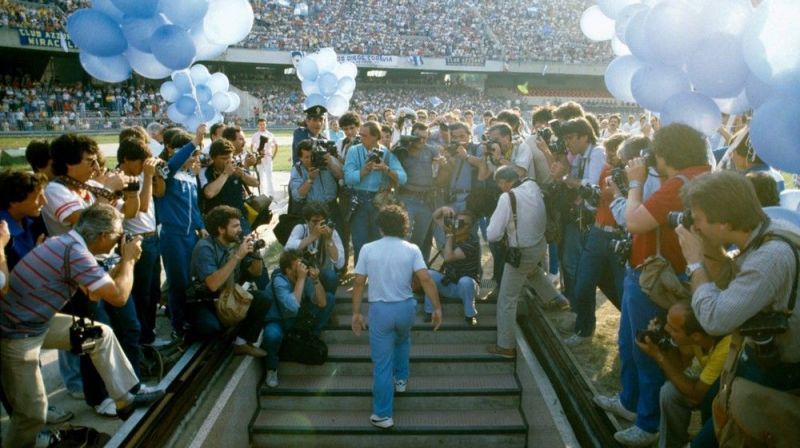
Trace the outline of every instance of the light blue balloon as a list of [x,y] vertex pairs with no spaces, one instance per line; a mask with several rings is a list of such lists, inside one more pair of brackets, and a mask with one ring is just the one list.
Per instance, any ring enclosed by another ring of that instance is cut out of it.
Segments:
[[189,75],[188,71],[177,71],[172,74],[172,79],[179,92],[183,94],[190,94],[192,91],[192,82]]
[[111,0],[91,0],[91,8],[101,12],[112,18],[116,22],[122,24],[124,14],[113,4]]
[[317,65],[315,61],[309,57],[304,57],[298,65],[297,68],[298,73],[300,76],[302,81],[307,81],[312,82],[316,81],[319,73]]
[[346,113],[349,107],[349,103],[348,99],[343,96],[339,95],[335,95],[328,99],[326,106],[328,113],[335,117],[339,117]]
[[626,31],[630,22],[634,15],[641,11],[649,11],[649,7],[640,3],[636,3],[625,6],[618,14],[615,23],[615,34],[618,39],[624,43],[626,42]]
[[320,94],[312,94],[307,97],[304,103],[304,109],[307,109],[311,107],[319,105],[322,106],[326,106],[326,102],[324,96]]
[[128,62],[124,56],[119,55],[108,57],[99,57],[82,51],[79,55],[80,62],[85,71],[95,78],[102,81],[112,83],[117,83],[127,80],[131,75],[131,68]]
[[188,28],[202,20],[208,9],[209,0],[161,0],[157,8],[161,12],[174,24]]
[[715,33],[702,40],[687,61],[686,71],[696,91],[714,98],[727,98],[735,96],[743,89],[748,76],[750,72],[742,53],[740,40],[731,34]]
[[229,88],[230,84],[227,76],[223,73],[218,72],[213,74],[212,74],[209,80],[206,84],[214,93],[221,92],[227,92]]
[[157,29],[152,36],[151,45],[153,53],[157,60],[165,66],[174,70],[180,70],[189,67],[192,63],[196,54],[196,49],[192,40],[186,29],[175,25],[166,25]]
[[652,58],[652,54],[647,37],[647,31],[645,23],[650,11],[649,9],[642,9],[634,14],[628,21],[623,42],[627,45],[633,55],[642,61],[648,61]]
[[166,81],[161,85],[160,90],[161,97],[166,101],[170,103],[174,103],[179,97],[180,99],[181,94],[173,81]]
[[719,106],[721,112],[725,114],[740,114],[746,112],[751,109],[750,103],[748,102],[745,91],[743,89],[737,96],[729,98],[714,98],[715,103]]
[[688,79],[683,71],[675,67],[651,65],[648,64],[639,69],[633,76],[631,82],[631,90],[633,97],[638,104],[644,108],[656,112],[660,112],[667,100],[678,93],[690,91],[690,84]]
[[231,103],[230,98],[227,94],[227,92],[216,92],[212,97],[211,103],[214,108],[219,112],[223,112],[229,108]]
[[221,45],[213,43],[205,35],[202,23],[196,25],[191,27],[190,34],[197,50],[196,60],[211,60],[224,53],[227,48],[227,45]]
[[195,85],[199,85],[208,83],[211,78],[211,75],[207,67],[201,64],[196,64],[191,67],[190,71],[190,75],[192,80]]
[[166,67],[158,61],[152,53],[142,52],[130,46],[124,53],[135,72],[148,79],[162,79],[171,75],[172,69]]
[[797,125],[797,121],[800,116],[800,98],[792,95],[780,95],[762,105],[754,112],[750,127],[750,140],[753,147],[760,158],[769,165],[780,170],[795,173],[800,173],[800,126]]
[[659,3],[650,10],[645,21],[646,36],[650,51],[651,59],[656,60],[665,65],[681,66],[697,46],[702,36],[702,21],[698,10],[694,8],[692,4],[685,0],[674,0]]
[[67,29],[71,39],[83,51],[99,57],[108,57],[122,54],[128,45],[120,25],[107,15],[94,9],[79,9],[67,18]]
[[179,112],[177,108],[176,104],[171,104],[167,109],[167,115],[169,119],[175,123],[182,123],[187,117]]
[[712,99],[705,95],[694,92],[684,92],[673,96],[665,102],[661,114],[661,119],[664,126],[674,123],[683,123],[693,128],[707,136],[711,136],[716,132],[720,125],[721,119],[721,114],[718,106]]
[[205,104],[201,104],[201,111],[204,121],[208,122],[212,121],[218,112],[212,105],[208,103],[203,103]]
[[631,81],[634,74],[642,67],[642,63],[635,57],[631,55],[628,55],[615,58],[608,66],[606,70],[604,79],[607,88],[612,95],[619,100],[627,102],[635,102],[631,89]]
[[748,77],[745,86],[745,90],[748,101],[753,108],[756,109],[769,100],[775,93],[775,89],[761,80],[755,74],[751,73]]
[[351,94],[355,90],[356,84],[355,80],[348,76],[346,76],[339,79],[338,86],[338,92],[345,94]]
[[110,0],[114,5],[127,16],[140,17],[152,17],[156,12],[158,4],[158,0]]
[[122,24],[122,30],[124,35],[127,39],[129,45],[143,52],[151,52],[150,40],[155,30],[160,27],[167,24],[166,19],[161,14],[157,14],[152,17],[147,18],[131,17],[124,17]]
[[777,219],[789,222],[795,226],[800,227],[800,213],[783,207],[777,206],[772,206],[768,207],[764,207],[763,209],[766,214],[772,219]]
[[210,88],[205,85],[196,85],[196,95],[197,99],[200,104],[204,104],[209,102],[212,98],[213,94]]
[[800,13],[800,3],[796,0],[771,0],[762,2],[755,10],[742,35],[742,47],[745,60],[753,73],[766,83],[780,90],[800,96],[800,28],[797,24]]
[[198,106],[197,102],[192,96],[188,95],[183,95],[175,103],[178,111],[184,115],[189,116],[194,114]]
[[335,74],[331,73],[326,73],[319,77],[318,82],[319,89],[321,94],[326,97],[329,97],[335,94],[338,88],[338,79]]
[[613,20],[618,20],[620,12],[626,7],[635,4],[640,4],[640,0],[598,0],[597,3],[602,12],[608,17]]
[[197,129],[200,125],[204,123],[205,121],[202,116],[198,114],[193,115],[188,117],[184,120],[182,124],[187,128],[185,129],[193,130]]
[[308,96],[314,93],[319,93],[319,87],[316,81],[310,81],[306,79],[301,82],[301,88],[304,94]]

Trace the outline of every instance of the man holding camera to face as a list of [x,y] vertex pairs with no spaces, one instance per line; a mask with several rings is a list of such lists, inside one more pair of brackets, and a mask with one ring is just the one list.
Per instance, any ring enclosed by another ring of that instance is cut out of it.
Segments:
[[[193,336],[199,339],[206,339],[222,334],[223,324],[218,317],[214,305],[214,300],[218,298],[225,288],[249,282],[256,283],[265,273],[263,263],[258,252],[264,245],[263,241],[255,239],[253,235],[243,236],[241,225],[241,213],[233,207],[221,205],[212,209],[206,216],[206,225],[211,235],[199,241],[193,251],[191,259],[192,297],[187,298],[188,315]],[[233,350],[234,354],[264,357],[266,353],[254,345],[263,327],[265,317],[271,303],[268,295],[258,290],[251,291],[253,298],[244,320],[240,323]]]
[[[200,173],[199,184],[205,198],[205,210],[210,210],[219,205],[229,205],[242,212],[244,211],[244,190],[247,186],[252,187],[258,187],[258,179],[248,173],[245,168],[236,164],[232,158],[234,150],[234,145],[224,138],[212,143],[209,153],[212,163]],[[245,233],[250,233],[250,226],[246,219],[242,218],[242,227]]]
[[[338,226],[339,223],[339,210],[336,201],[339,181],[343,176],[342,166],[338,158],[332,155],[328,150],[316,144],[314,140],[307,139],[301,142],[298,146],[300,161],[291,169],[289,188],[294,207],[311,201],[324,203],[328,207],[329,215]],[[297,207],[298,211],[302,207]]]
[[[9,292],[0,299],[0,370],[3,387],[14,410],[3,446],[33,447],[39,430],[45,425],[47,402],[39,359],[41,348],[54,348],[88,355],[115,403],[117,415],[124,419],[130,416],[136,406],[156,400],[163,395],[163,390],[142,389],[135,373],[110,327],[58,312],[79,288],[93,301],[103,300],[114,306],[122,306],[128,301],[133,281],[133,267],[141,252],[139,236],[122,242],[120,263],[108,274],[98,263],[94,256],[112,251],[123,238],[122,215],[107,204],[97,204],[83,210],[73,229],[65,234],[50,238],[35,248],[17,264],[9,279]],[[135,395],[132,390],[141,391]]]
[[[733,334],[732,350],[736,356],[730,357],[720,380],[720,394],[714,404],[714,416],[721,445],[741,443],[743,433],[753,438],[743,437],[745,446],[795,444],[800,434],[800,398],[787,391],[800,389],[800,313],[797,308],[798,290],[800,229],[784,221],[771,219],[763,212],[752,185],[743,175],[728,171],[720,171],[697,177],[681,190],[681,197],[687,211],[691,213],[691,224],[684,211],[682,223],[676,230],[688,268],[692,293],[692,304],[700,324],[712,335]],[[726,256],[725,249],[735,245],[739,252],[733,259]]]

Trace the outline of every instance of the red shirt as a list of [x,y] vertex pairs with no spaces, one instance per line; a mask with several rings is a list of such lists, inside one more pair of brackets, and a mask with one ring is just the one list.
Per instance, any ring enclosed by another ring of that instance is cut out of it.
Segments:
[[600,182],[600,195],[598,201],[596,215],[596,223],[600,225],[617,227],[617,224],[610,210],[610,205],[614,198],[613,195],[613,189],[608,187],[605,181],[606,177],[610,176],[611,170],[612,169],[610,165],[606,164],[602,170],[599,178]]
[[[679,194],[684,182],[678,176],[673,176],[663,183],[660,189],[653,193],[644,204],[646,208],[658,223],[661,231],[661,253],[671,264],[676,273],[684,272],[686,265],[678,240],[677,234],[667,224],[667,216],[669,212],[684,210]],[[634,235],[630,261],[631,266],[636,267],[642,264],[647,257],[656,253],[657,244],[656,229],[646,233]],[[677,173],[691,179],[708,171],[712,168],[707,165],[689,167]]]

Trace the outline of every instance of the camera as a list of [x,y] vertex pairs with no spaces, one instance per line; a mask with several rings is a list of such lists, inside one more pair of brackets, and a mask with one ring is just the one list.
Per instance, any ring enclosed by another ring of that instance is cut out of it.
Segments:
[[600,195],[600,190],[598,186],[590,185],[581,185],[578,189],[578,195],[587,202],[590,206],[596,206],[598,202]]
[[157,175],[163,179],[167,179],[170,173],[170,170],[168,164],[164,161],[159,161],[156,166],[155,170],[156,174]]
[[656,167],[656,162],[655,155],[650,148],[646,148],[640,151],[640,156],[644,159],[647,169]]
[[410,147],[415,145],[419,143],[422,139],[421,137],[414,135],[401,135],[398,141],[392,149],[392,153],[401,161],[402,161],[407,157]]
[[550,129],[552,129],[552,133],[557,137],[556,141],[552,143],[547,139],[549,150],[555,155],[566,155],[567,150],[564,137],[561,131],[561,123],[558,119],[554,119],[547,123]]
[[671,229],[676,229],[679,225],[683,225],[683,227],[688,229],[692,226],[694,222],[691,210],[687,210],[683,212],[669,212],[667,216],[667,222]]
[[455,157],[458,153],[458,148],[465,145],[459,142],[452,142],[454,143],[449,143],[445,148],[445,149],[450,156],[451,157]]
[[262,239],[258,239],[253,242],[253,247],[252,252],[257,252],[266,247],[266,241]]
[[777,366],[780,362],[780,354],[773,336],[785,333],[788,329],[788,315],[783,312],[760,312],[745,322],[739,329],[740,334],[751,338],[751,345],[756,363],[764,369],[768,369]]
[[626,261],[629,259],[632,248],[632,239],[630,234],[625,234],[618,238],[614,238],[609,241],[608,246],[608,250],[617,255],[621,264],[625,265]]
[[371,151],[367,159],[367,162],[372,162],[376,164],[382,163],[382,161],[384,157],[384,150],[380,149],[376,149],[372,151]]
[[521,264],[521,256],[522,256],[520,248],[508,246],[506,250],[504,261],[510,265],[515,268],[519,268]]
[[327,139],[321,138],[312,138],[312,152],[319,152],[323,151],[333,156],[337,156],[338,153],[335,142]]
[[313,167],[319,170],[323,170],[327,169],[327,164],[325,158],[329,154],[326,150],[314,148],[311,152],[311,162]]
[[263,151],[265,146],[269,141],[269,137],[261,135],[259,139],[259,142],[258,151],[260,155]]
[[69,329],[69,333],[71,352],[78,355],[88,352],[94,349],[98,341],[103,335],[102,327],[85,322],[84,317],[74,318],[73,323]]
[[127,183],[123,189],[124,192],[138,192],[140,188],[140,182],[137,180],[132,180],[127,182]]
[[636,339],[640,342],[645,343],[647,337],[663,351],[669,351],[677,348],[670,335],[665,331],[663,323],[658,323],[655,329],[639,329],[636,333]]
[[616,167],[611,170],[611,178],[614,183],[622,196],[627,197],[629,189],[627,176],[624,168],[620,167]]
[[456,216],[445,216],[443,220],[444,227],[450,230],[454,233],[458,232],[458,231],[466,226],[466,222],[464,219],[460,219]]
[[317,252],[304,252],[301,260],[304,265],[309,268],[314,268],[318,267]]
[[544,127],[536,131],[538,136],[546,143],[549,145],[551,141],[553,134],[552,130],[548,127]]
[[490,139],[485,135],[481,136],[482,144],[485,148],[484,153],[488,158],[489,161],[494,165],[500,165],[494,154],[494,147],[500,147],[500,142],[494,139]]

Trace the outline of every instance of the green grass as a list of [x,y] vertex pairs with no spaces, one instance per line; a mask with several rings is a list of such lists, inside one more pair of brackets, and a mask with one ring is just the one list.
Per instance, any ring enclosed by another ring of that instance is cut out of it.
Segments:
[[[30,134],[32,135],[18,136],[4,136],[0,135],[0,149],[12,149],[25,148],[31,140],[53,140],[59,135],[55,134]],[[109,134],[95,134],[91,135],[99,144],[114,143],[118,142],[118,133],[111,133]]]

